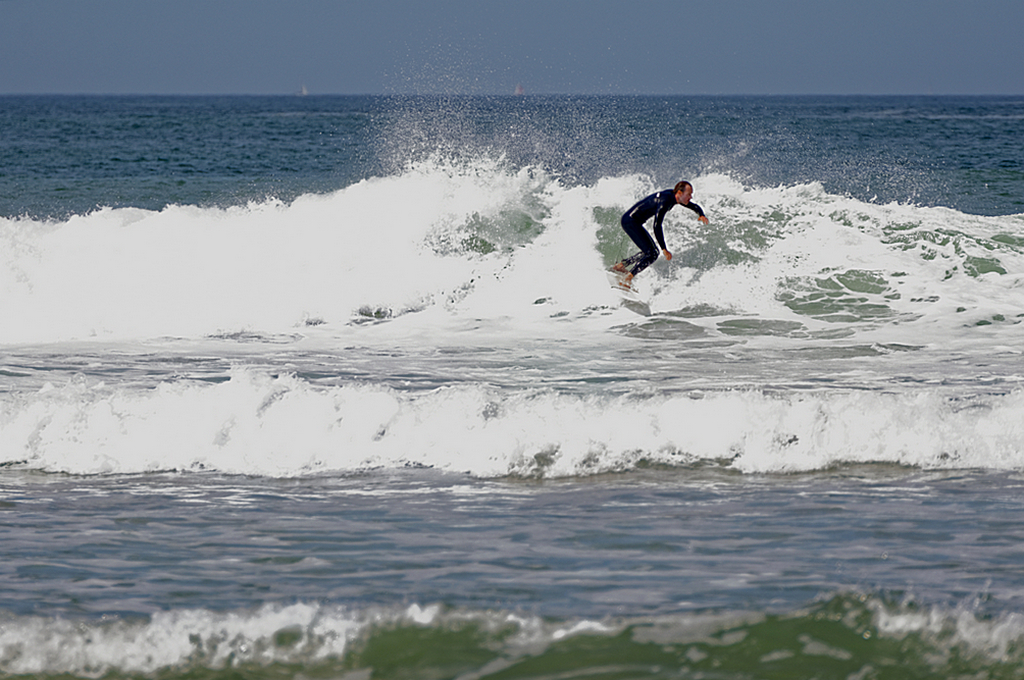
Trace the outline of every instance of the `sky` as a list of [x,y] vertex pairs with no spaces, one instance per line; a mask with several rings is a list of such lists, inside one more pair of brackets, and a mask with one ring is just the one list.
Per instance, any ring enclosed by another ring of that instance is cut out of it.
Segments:
[[1024,95],[1024,0],[369,0],[0,0],[0,94],[292,94],[305,87],[310,94],[511,94],[519,84],[527,94],[1003,94]]

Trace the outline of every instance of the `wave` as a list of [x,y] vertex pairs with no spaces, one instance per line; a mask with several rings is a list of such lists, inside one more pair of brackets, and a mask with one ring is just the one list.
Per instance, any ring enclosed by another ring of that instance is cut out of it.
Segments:
[[487,477],[573,477],[625,471],[653,465],[682,466],[712,464],[747,473],[788,473],[867,463],[884,463],[934,469],[1019,469],[1024,467],[1024,431],[1020,424],[1024,391],[964,397],[926,388],[902,392],[864,390],[778,393],[755,389],[676,393],[562,394],[550,389],[508,391],[473,383],[404,393],[375,383],[319,387],[292,375],[273,377],[250,369],[235,369],[227,382],[167,381],[149,391],[73,381],[59,388],[48,384],[36,393],[9,393],[0,402],[0,465],[73,474],[131,474],[164,471],[212,471],[231,474],[290,477],[416,467]]
[[[501,158],[431,159],[409,165],[390,176],[361,181],[332,194],[303,196],[291,202],[269,201],[225,209],[175,205],[159,211],[105,208],[57,222],[0,218],[0,319],[0,344],[55,342],[73,339],[124,339],[203,336],[254,331],[274,333],[319,326],[351,329],[355,322],[390,320],[429,310],[447,319],[503,318],[524,326],[618,307],[618,298],[610,293],[602,270],[635,249],[618,227],[619,216],[635,199],[660,188],[643,175],[611,176],[586,185],[570,185],[537,167],[513,168]],[[658,262],[638,280],[652,313],[684,312],[693,317],[739,320],[780,321],[791,337],[916,322],[942,334],[982,325],[990,332],[1022,323],[1024,312],[1024,216],[980,217],[942,208],[871,204],[825,192],[819,184],[749,188],[722,174],[695,177],[696,197],[711,217],[711,225],[700,226],[686,210],[669,213],[666,232],[674,260]]]
[[449,609],[438,605],[356,609],[319,604],[266,605],[256,610],[220,613],[203,610],[157,612],[147,619],[132,620],[109,617],[99,622],[6,615],[0,628],[0,672],[10,676],[59,677],[134,677],[141,673],[169,679],[183,677],[347,677],[465,678],[580,677],[673,677],[708,674],[718,678],[772,677],[817,678],[1018,677],[1021,661],[1024,621],[1019,614],[985,616],[969,607],[927,606],[874,594],[840,593],[799,610],[779,613],[755,612],[686,613],[646,618],[557,621],[514,612]]

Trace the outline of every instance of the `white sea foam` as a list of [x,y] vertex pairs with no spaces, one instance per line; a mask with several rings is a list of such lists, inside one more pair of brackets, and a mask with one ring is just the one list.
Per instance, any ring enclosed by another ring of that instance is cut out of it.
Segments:
[[[113,347],[135,348],[140,337],[310,337],[341,363],[347,346],[435,347],[459,342],[479,348],[591,338],[588,359],[599,363],[627,337],[640,351],[686,351],[687,340],[717,343],[720,368],[736,362],[748,348],[775,342],[774,350],[833,351],[918,346],[970,358],[957,380],[977,382],[993,357],[1019,357],[1024,310],[1024,216],[976,217],[946,209],[872,204],[829,194],[817,185],[752,189],[719,174],[695,178],[696,196],[712,219],[702,227],[686,209],[668,213],[666,233],[675,258],[659,262],[639,278],[654,317],[647,320],[624,308],[606,283],[602,268],[633,249],[618,228],[618,214],[654,187],[640,176],[604,178],[590,186],[567,186],[538,169],[507,170],[499,161],[428,162],[330,194],[230,208],[105,209],[59,223],[0,220],[0,345],[58,346],[59,340],[100,338]],[[692,376],[710,389],[696,398],[678,390],[647,394],[643,382],[612,393],[532,389],[521,379],[509,390],[484,370],[428,391],[400,392],[373,381],[321,386],[281,372],[239,368],[221,385],[185,380],[171,372],[142,387],[73,380],[10,390],[0,401],[0,461],[45,470],[88,474],[203,469],[281,477],[415,464],[477,475],[568,476],[631,468],[641,461],[678,464],[710,459],[749,472],[807,470],[835,464],[876,461],[930,467],[1020,468],[1024,454],[1019,377],[999,372],[1000,391],[884,387],[879,379],[863,391],[773,393],[762,354],[742,381],[717,381],[713,367]],[[912,373],[909,359],[876,370]],[[794,352],[787,372],[799,374],[807,368]],[[919,384],[944,377],[935,364]]]
[[[618,306],[605,281],[602,267],[635,249],[618,230],[618,215],[644,193],[658,189],[641,177],[606,178],[590,186],[566,186],[537,169],[509,171],[499,163],[483,160],[472,164],[423,163],[394,176],[362,181],[334,194],[304,196],[288,204],[273,201],[228,209],[173,207],[157,212],[134,209],[104,209],[57,223],[0,219],[0,344],[33,343],[89,338],[129,339],[165,336],[190,337],[245,330],[280,332],[312,323],[343,326],[355,317],[388,318],[434,309],[451,319],[511,318],[514,327]],[[1001,327],[1020,324],[1024,309],[1024,217],[977,217],[947,209],[871,204],[825,193],[818,185],[751,189],[720,174],[695,178],[696,196],[712,219],[707,227],[698,225],[689,211],[677,209],[667,216],[667,239],[676,259],[658,264],[639,279],[655,313],[704,306],[736,315],[788,320],[814,328],[851,320],[886,323],[920,320],[939,341],[977,324]]]
[[1024,468],[1024,391],[959,399],[926,388],[900,393],[874,391],[765,393],[757,390],[732,390],[702,394],[591,396],[537,390],[505,392],[477,385],[452,386],[424,392],[404,393],[376,385],[313,386],[294,376],[273,377],[240,368],[224,383],[164,382],[155,390],[108,389],[75,383],[0,402],[0,462],[48,471],[81,474],[134,473],[167,470],[202,470],[281,477],[417,466],[482,476],[575,476],[630,469],[643,462],[682,465],[711,460],[744,472],[788,472],[820,469],[839,464],[880,462],[934,468]]
[[[220,668],[234,664],[304,661],[341,656],[350,637],[364,626],[341,609],[304,604],[288,606],[265,606],[255,611],[219,613],[199,610],[179,610],[154,613],[149,621],[114,620],[90,625],[75,621],[40,617],[20,617],[14,625],[0,626],[0,670],[9,674],[70,674],[87,677],[100,677],[109,672],[151,673],[161,669],[192,665]],[[300,641],[281,645],[283,632],[289,642],[294,637]]]

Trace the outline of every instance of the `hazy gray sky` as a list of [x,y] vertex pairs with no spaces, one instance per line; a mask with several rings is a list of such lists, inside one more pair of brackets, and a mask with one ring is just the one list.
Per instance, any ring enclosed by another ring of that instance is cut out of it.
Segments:
[[499,0],[0,0],[0,93],[289,94],[305,85],[311,93],[511,93],[520,82],[528,93],[718,94],[1024,94],[1024,0]]

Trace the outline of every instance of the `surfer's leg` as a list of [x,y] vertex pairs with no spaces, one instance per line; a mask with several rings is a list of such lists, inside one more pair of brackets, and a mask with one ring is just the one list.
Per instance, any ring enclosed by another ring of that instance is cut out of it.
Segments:
[[613,267],[614,270],[624,274],[643,257],[643,253],[641,252],[625,258],[619,263]]
[[622,269],[615,267],[616,271],[624,271],[628,270],[631,275],[635,276],[648,267],[659,257],[659,251],[652,237],[644,227],[633,220],[626,214],[621,221],[621,226],[625,232],[642,251],[621,261]]
[[656,262],[658,256],[656,252],[654,253],[643,253],[644,257],[630,269],[630,273],[631,277],[634,277],[651,265],[655,260]]
[[622,260],[611,268],[618,273],[627,274],[631,278],[645,269],[657,259],[657,253],[644,252],[642,251]]

